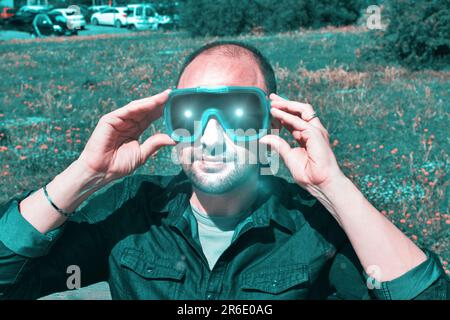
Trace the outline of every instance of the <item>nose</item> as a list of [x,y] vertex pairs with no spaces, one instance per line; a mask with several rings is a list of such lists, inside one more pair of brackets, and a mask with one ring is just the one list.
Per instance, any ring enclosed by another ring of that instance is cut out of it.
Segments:
[[200,140],[204,151],[203,151],[205,155],[216,156],[225,153],[226,149],[225,137],[224,136],[225,133],[220,124],[216,119],[210,118],[208,121]]

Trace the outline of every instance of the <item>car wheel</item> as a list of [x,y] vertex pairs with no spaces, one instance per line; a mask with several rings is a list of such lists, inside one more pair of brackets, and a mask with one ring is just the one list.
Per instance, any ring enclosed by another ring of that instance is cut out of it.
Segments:
[[114,24],[115,27],[117,28],[121,28],[122,26],[122,24],[120,20],[116,20]]
[[94,18],[92,20],[92,24],[94,25],[98,25],[98,19]]

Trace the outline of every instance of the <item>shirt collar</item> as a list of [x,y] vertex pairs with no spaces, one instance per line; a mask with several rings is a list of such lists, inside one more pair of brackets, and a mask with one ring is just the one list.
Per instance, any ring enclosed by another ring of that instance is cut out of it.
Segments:
[[[258,195],[256,200],[251,207],[252,215],[253,227],[269,227],[272,221],[283,227],[288,229],[291,233],[295,231],[295,224],[285,205],[280,200],[280,190],[286,187],[280,185],[281,178],[277,178],[273,176],[260,176],[258,187]],[[152,211],[168,213],[166,222],[170,225],[178,225],[183,218],[183,214],[189,205],[189,200],[192,193],[192,185],[182,169],[181,172],[173,177],[164,189],[161,195],[152,200]]]

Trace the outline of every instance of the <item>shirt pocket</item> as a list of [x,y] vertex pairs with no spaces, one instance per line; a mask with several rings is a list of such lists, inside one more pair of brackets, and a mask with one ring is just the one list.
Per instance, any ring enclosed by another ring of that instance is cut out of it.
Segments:
[[294,264],[290,265],[275,267],[267,267],[263,270],[248,271],[242,276],[241,285],[242,299],[306,299],[308,292],[309,276],[307,264]]
[[185,276],[186,270],[183,264],[175,259],[169,257],[151,256],[145,255],[143,251],[132,248],[125,248],[121,254],[120,263],[124,271],[124,277],[122,287],[127,288],[127,294],[133,299],[177,299]]

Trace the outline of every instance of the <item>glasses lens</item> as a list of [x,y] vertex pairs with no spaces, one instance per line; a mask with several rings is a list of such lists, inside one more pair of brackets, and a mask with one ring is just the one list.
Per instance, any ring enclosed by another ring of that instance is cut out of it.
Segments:
[[185,137],[187,138],[194,135],[195,125],[196,121],[200,123],[202,114],[207,105],[206,106],[207,101],[203,95],[191,94],[187,94],[183,95],[175,96],[172,99],[172,103],[170,115],[170,119],[172,128],[178,136]]
[[250,93],[234,93],[227,99],[226,104],[221,110],[223,118],[226,123],[227,129],[231,129],[234,130],[234,134],[238,136],[252,136],[257,134],[259,130],[264,128],[265,111],[263,103],[258,95]]

